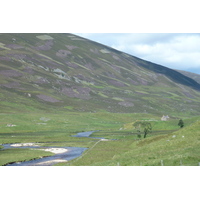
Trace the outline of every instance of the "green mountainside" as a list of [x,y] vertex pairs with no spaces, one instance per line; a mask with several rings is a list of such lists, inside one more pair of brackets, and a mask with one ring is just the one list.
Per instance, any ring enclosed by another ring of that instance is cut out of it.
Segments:
[[191,116],[200,114],[200,85],[198,81],[177,71],[146,61],[106,46],[72,34],[47,34],[36,33],[32,34],[0,34],[0,109],[2,113],[41,111],[48,112],[62,111],[91,112],[96,112],[103,111],[108,112],[131,113],[146,113],[175,115],[177,114]]

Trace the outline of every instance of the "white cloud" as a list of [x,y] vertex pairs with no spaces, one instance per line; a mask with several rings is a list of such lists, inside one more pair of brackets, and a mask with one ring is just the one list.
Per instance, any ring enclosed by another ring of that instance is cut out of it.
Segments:
[[125,34],[120,33],[116,34],[108,33],[104,34],[88,34],[87,38],[94,40],[112,47],[121,51],[123,51],[132,55],[170,68],[190,71],[194,71],[200,74],[200,34],[196,34],[170,33],[158,33],[160,34],[153,33],[147,34],[149,33],[123,33]]

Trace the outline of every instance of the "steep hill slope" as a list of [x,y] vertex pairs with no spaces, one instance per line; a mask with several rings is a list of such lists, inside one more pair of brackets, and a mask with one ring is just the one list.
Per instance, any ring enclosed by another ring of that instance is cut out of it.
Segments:
[[116,50],[107,46],[70,34],[0,34],[0,108],[1,112],[25,112],[41,110],[48,111],[87,111],[96,112],[100,111],[117,112],[143,112],[163,114],[174,114],[181,113],[187,115],[198,115],[200,112],[200,85],[194,80],[174,70],[149,62]]
[[194,73],[181,70],[177,70],[178,72],[188,77],[193,79],[194,80],[198,83],[200,84],[200,74],[196,74]]

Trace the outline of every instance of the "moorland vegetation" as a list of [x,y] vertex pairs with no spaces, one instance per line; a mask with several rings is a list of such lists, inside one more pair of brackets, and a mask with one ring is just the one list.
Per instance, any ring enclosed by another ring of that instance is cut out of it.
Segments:
[[[25,143],[29,142],[38,143],[42,146],[50,146],[53,141],[56,147],[63,146],[87,147],[88,149],[78,158],[68,162],[61,163],[57,165],[124,165],[179,165],[198,165],[200,161],[199,143],[200,137],[199,127],[200,111],[200,89],[199,76],[186,72],[173,70],[166,67],[149,62],[101,44],[70,34],[35,34],[0,34],[0,149],[0,165],[43,157],[52,155],[52,153],[39,150],[23,149],[3,149],[1,144],[14,143]],[[106,140],[101,140],[93,138],[79,138],[70,136],[83,131],[95,131],[91,137],[102,137]],[[165,120],[161,120],[162,116],[169,116]]]

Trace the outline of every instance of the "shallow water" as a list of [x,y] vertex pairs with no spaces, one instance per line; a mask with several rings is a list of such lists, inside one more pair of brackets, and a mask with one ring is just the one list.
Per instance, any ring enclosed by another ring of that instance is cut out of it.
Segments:
[[77,135],[72,135],[72,137],[88,137],[94,132],[96,131],[89,131],[87,132],[82,132],[75,134]]
[[[23,162],[19,162],[6,165],[8,166],[51,166],[62,161],[62,162],[66,162],[75,158],[79,157],[87,148],[75,147],[61,147],[67,149],[68,151],[63,153],[55,154],[55,155],[42,158],[28,161]],[[26,148],[24,147],[11,147],[14,148]],[[50,148],[59,148],[57,147],[47,147]],[[25,147],[28,148],[34,148],[32,147]],[[36,148],[42,148],[40,147],[33,147]]]
[[98,132],[96,131],[90,131],[86,132],[82,132],[75,134],[77,135],[72,135],[72,137],[87,137],[95,139],[105,139],[102,137],[88,137],[94,132]]
[[[6,165],[7,166],[51,166],[57,163],[62,162],[66,162],[70,160],[74,159],[80,156],[87,148],[77,147],[62,147],[50,146],[46,147],[42,146],[39,146],[39,143],[34,143],[38,146],[10,146],[14,144],[6,144],[2,145],[5,147],[2,149],[19,148],[29,148],[33,149],[34,148],[43,149],[48,148],[46,149],[53,148],[60,148],[68,150],[67,152],[56,154],[55,155],[42,158],[29,161],[22,162],[18,162]],[[82,132],[72,136],[73,137],[87,137],[96,131],[91,131],[87,132]],[[97,139],[104,139],[102,138],[96,138]],[[89,137],[91,138],[95,138],[95,137]],[[52,142],[52,146],[53,144],[55,142]]]

